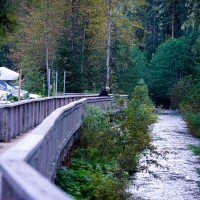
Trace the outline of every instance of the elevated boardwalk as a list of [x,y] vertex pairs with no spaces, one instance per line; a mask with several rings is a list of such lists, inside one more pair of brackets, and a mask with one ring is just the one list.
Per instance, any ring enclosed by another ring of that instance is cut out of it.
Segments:
[[[55,178],[57,168],[60,167],[62,162],[65,158],[74,142],[79,135],[79,129],[82,124],[82,116],[87,113],[87,107],[90,105],[94,105],[106,110],[112,107],[113,103],[113,99],[109,97],[98,97],[95,95],[71,95],[73,96],[68,96],[52,98],[46,98],[39,100],[28,101],[0,107],[0,126],[1,140],[6,141],[11,141],[14,145],[2,147],[2,153],[0,157],[1,187],[1,194],[0,196],[2,200],[12,199],[15,200],[22,199],[27,200],[31,199],[38,200],[73,199],[50,182]],[[125,98],[125,107],[127,100],[127,95]],[[18,138],[17,140],[13,138]]]

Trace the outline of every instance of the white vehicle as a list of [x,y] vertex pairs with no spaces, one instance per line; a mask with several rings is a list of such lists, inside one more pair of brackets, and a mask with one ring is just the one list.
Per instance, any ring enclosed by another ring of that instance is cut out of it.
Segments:
[[[13,95],[12,96],[17,98],[18,96],[18,89],[13,86],[9,84],[5,81],[0,81],[0,87],[4,88],[2,89],[9,92]],[[29,92],[24,90],[21,90],[20,93],[20,97],[22,100],[27,99],[29,99]]]
[[41,98],[41,96],[36,94],[30,93],[29,96],[30,99],[36,99]]
[[8,101],[12,96],[12,94],[10,92],[3,90],[0,89],[0,101]]
[[[36,99],[41,98],[41,96],[37,94],[29,93],[29,99]],[[15,88],[18,90],[18,86],[12,86]],[[27,92],[29,91],[21,90],[21,92]]]

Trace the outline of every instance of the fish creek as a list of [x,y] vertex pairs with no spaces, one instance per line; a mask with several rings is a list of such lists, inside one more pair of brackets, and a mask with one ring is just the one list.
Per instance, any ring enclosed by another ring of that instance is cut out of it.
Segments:
[[141,156],[138,171],[131,179],[131,186],[128,191],[134,196],[130,199],[139,200],[200,200],[200,177],[197,172],[200,167],[200,160],[190,149],[191,145],[200,146],[200,139],[190,134],[186,124],[179,113],[175,111],[171,111],[163,110],[158,113],[158,121],[153,126],[151,133],[153,150],[145,150]]

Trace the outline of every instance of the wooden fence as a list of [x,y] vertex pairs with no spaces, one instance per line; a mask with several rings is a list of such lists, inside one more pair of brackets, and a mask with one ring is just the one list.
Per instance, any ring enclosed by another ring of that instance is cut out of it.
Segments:
[[[106,97],[94,97],[92,98],[85,98],[68,104],[53,111],[50,105],[55,104],[50,101],[43,106],[43,108],[48,107],[52,113],[43,120],[41,124],[34,129],[21,141],[12,148],[3,154],[0,159],[0,165],[2,181],[1,184],[1,199],[20,200],[55,200],[74,199],[62,191],[53,184],[52,184],[50,180],[54,179],[58,167],[60,166],[64,156],[71,146],[77,136],[77,132],[82,124],[82,117],[86,110],[88,105],[96,105],[102,109],[106,109],[112,106],[112,98]],[[41,113],[41,115],[37,114],[36,116],[44,116],[44,111],[40,112],[40,108],[34,113]],[[34,122],[30,123],[29,128],[33,127]],[[37,103],[37,107],[41,103]],[[3,108],[9,109],[7,106]],[[33,109],[29,108],[29,112]],[[41,117],[39,121],[43,118]]]
[[32,129],[42,122],[42,121],[56,109],[65,105],[66,105],[71,102],[76,101],[82,98],[93,97],[98,96],[96,95],[79,95],[74,95],[61,96],[55,97],[43,98],[32,100],[26,100],[19,102],[14,103],[5,105],[0,105],[0,141],[3,141],[8,142],[13,138]]

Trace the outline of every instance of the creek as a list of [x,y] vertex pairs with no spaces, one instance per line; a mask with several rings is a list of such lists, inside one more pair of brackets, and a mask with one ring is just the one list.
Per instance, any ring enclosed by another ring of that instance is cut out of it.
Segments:
[[128,191],[133,195],[132,199],[137,200],[200,200],[200,178],[196,170],[200,168],[200,160],[190,149],[191,145],[200,146],[200,139],[192,135],[189,131],[186,124],[182,118],[179,112],[163,110],[158,113],[158,121],[153,126],[151,132],[152,140],[151,145],[153,146],[153,150],[145,150],[140,159],[138,170],[131,179],[131,186]]

